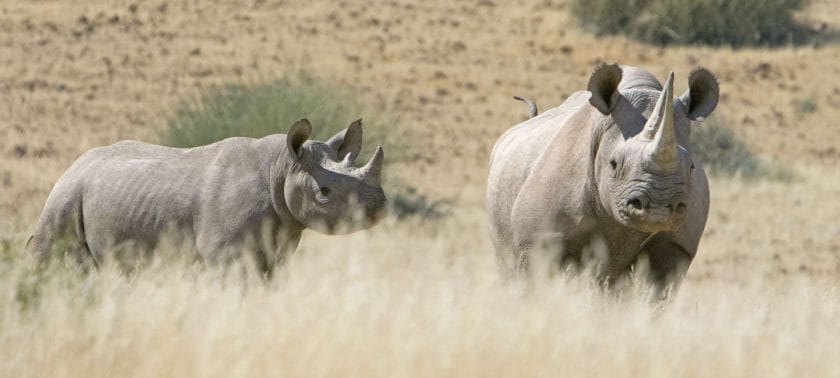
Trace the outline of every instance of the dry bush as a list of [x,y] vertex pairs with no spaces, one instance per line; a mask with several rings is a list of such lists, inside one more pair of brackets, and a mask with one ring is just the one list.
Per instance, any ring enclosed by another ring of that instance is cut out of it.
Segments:
[[199,98],[182,100],[168,120],[167,125],[160,137],[164,145],[179,147],[193,147],[209,144],[230,137],[240,136],[259,138],[267,135],[286,132],[293,122],[306,117],[313,125],[313,139],[325,141],[335,133],[348,126],[353,120],[364,118],[365,143],[363,151],[372,152],[378,143],[383,145],[389,155],[399,153],[400,149],[392,135],[394,130],[386,130],[387,125],[375,112],[365,111],[356,103],[352,90],[304,72],[296,72],[279,79],[217,86],[204,91]]
[[730,1],[708,0],[697,1],[675,0],[575,0],[572,10],[583,26],[599,34],[624,34],[645,41],[662,44],[675,43],[741,46],[750,45],[779,45],[793,42],[798,43],[805,42],[809,31],[794,21],[792,13],[803,8],[808,0],[738,0]]
[[711,174],[723,176],[735,176],[748,179],[755,179],[764,178],[787,181],[794,178],[794,174],[791,169],[779,163],[759,158],[747,147],[746,143],[729,128],[725,126],[725,122],[718,117],[712,117],[696,128],[692,128],[690,141],[693,156],[700,161]]

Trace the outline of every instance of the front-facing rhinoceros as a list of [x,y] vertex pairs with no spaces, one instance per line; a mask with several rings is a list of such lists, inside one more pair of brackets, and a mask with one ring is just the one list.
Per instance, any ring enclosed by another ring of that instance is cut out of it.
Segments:
[[528,270],[529,256],[537,249],[557,252],[557,261],[565,267],[587,265],[588,245],[606,246],[606,255],[597,259],[598,275],[609,282],[624,275],[642,258],[649,262],[649,277],[662,295],[681,280],[696,252],[708,213],[709,197],[707,178],[699,162],[694,159],[689,148],[690,123],[707,117],[717,105],[719,90],[718,83],[710,71],[700,68],[690,73],[688,90],[678,98],[673,97],[673,72],[669,75],[663,87],[651,74],[640,68],[602,64],[589,79],[588,90],[574,93],[561,105],[512,128],[499,138],[491,154],[487,199],[491,235],[500,266],[513,275]]
[[195,247],[200,257],[207,261],[224,260],[247,244],[254,254],[257,265],[267,274],[290,252],[294,251],[304,229],[311,228],[327,233],[349,232],[370,227],[383,217],[387,199],[379,183],[384,151],[379,146],[366,165],[356,168],[353,163],[362,146],[361,120],[357,121],[325,142],[309,140],[311,125],[303,118],[292,125],[287,135],[277,134],[258,139],[237,137],[200,147],[184,149],[166,147],[133,141],[123,141],[110,146],[95,148],[82,155],[57,182],[49,196],[30,242],[37,258],[46,256],[58,240],[70,241],[62,244],[78,256],[90,255],[98,266],[103,257],[103,253],[126,242],[145,249],[155,247],[164,231],[172,230]]

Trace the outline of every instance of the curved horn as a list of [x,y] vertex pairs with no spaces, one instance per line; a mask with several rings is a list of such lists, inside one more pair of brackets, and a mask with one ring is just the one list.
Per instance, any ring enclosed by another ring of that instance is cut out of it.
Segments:
[[352,166],[353,161],[355,160],[355,156],[352,152],[348,152],[345,156],[341,163],[343,165],[348,167]]
[[651,141],[650,152],[651,157],[657,164],[666,165],[674,164],[678,159],[678,149],[674,127],[673,112],[673,79],[674,75],[672,71],[668,77],[650,118],[648,120],[642,133],[643,137]]
[[371,185],[380,186],[380,177],[382,164],[384,156],[384,152],[381,146],[378,146],[374,154],[371,158],[366,164],[366,165],[360,168],[361,174],[363,179]]

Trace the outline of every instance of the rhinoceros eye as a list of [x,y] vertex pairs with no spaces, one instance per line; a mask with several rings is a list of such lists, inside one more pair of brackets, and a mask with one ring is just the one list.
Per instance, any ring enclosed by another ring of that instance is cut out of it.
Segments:
[[327,187],[322,187],[319,189],[319,193],[324,196],[329,196],[331,189]]
[[693,162],[690,166],[690,170],[694,170],[695,168],[695,166]]
[[612,170],[616,170],[617,168],[617,163],[615,159],[611,159],[609,162],[610,166]]

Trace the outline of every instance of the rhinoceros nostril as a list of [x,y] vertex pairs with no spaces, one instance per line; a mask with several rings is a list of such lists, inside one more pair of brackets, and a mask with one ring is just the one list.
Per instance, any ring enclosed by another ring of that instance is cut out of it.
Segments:
[[646,206],[640,198],[633,198],[627,202],[627,205],[633,209],[638,210],[643,210]]

